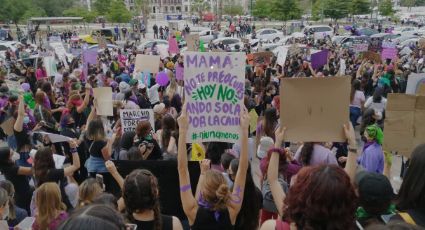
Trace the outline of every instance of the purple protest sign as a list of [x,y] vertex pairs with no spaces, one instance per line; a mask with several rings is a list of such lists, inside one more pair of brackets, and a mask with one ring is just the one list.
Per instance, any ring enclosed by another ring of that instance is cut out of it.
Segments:
[[323,50],[316,53],[312,54],[311,55],[311,65],[313,69],[318,69],[323,66],[327,64],[328,58],[328,50]]
[[170,37],[168,41],[169,43],[168,51],[171,53],[176,54],[180,52],[180,50],[179,50],[176,38],[172,37]]
[[383,60],[390,59],[392,60],[396,58],[397,56],[397,52],[398,52],[397,48],[383,48],[381,55],[381,57]]
[[175,75],[176,73],[176,79],[179,80],[183,80],[184,74],[184,68],[179,65],[177,65],[175,71],[176,71]]
[[87,50],[83,51],[83,60],[85,63],[92,64],[96,64],[97,62],[97,50]]

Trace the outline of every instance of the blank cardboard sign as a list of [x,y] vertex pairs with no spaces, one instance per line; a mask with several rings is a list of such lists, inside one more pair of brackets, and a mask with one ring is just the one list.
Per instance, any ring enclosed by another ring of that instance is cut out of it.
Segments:
[[418,145],[424,142],[425,138],[425,96],[419,96],[403,94],[389,94],[386,111],[383,149],[389,151],[395,151],[409,158],[413,149]]
[[148,55],[137,54],[135,64],[135,70],[139,72],[146,72],[153,73],[157,73],[159,72],[160,56]]
[[344,142],[346,139],[343,130],[343,125],[349,121],[350,82],[351,77],[330,77],[328,78],[286,78],[282,80],[280,88],[281,95],[280,102],[280,117],[282,126],[286,128],[285,137],[284,141],[299,142],[297,141],[314,142]]

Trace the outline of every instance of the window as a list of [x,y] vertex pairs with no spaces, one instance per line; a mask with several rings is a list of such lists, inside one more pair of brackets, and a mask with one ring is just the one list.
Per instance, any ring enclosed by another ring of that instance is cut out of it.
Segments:
[[168,13],[168,7],[166,5],[164,8],[164,12],[167,13]]
[[185,12],[188,12],[188,6],[185,6]]
[[179,12],[180,14],[181,10],[181,7],[177,6],[176,8],[176,12]]

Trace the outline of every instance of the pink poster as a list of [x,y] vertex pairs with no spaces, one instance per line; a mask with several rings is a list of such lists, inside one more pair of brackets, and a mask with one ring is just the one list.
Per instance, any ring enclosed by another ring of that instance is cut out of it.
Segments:
[[172,37],[170,37],[168,41],[169,43],[169,47],[168,49],[170,53],[176,54],[180,52],[178,46],[176,38]]
[[184,72],[184,68],[179,65],[177,65],[175,71],[176,71],[175,75],[176,73],[176,79],[179,80],[183,80]]
[[390,59],[392,60],[396,58],[397,56],[397,52],[398,52],[397,48],[383,48],[382,50],[381,57],[383,60]]

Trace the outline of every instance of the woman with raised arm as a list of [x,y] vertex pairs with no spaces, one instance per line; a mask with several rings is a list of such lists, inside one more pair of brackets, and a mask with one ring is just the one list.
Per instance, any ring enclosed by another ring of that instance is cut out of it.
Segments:
[[241,114],[241,131],[241,152],[239,166],[236,176],[233,190],[231,194],[225,179],[222,174],[213,170],[209,170],[201,174],[198,183],[198,188],[199,194],[195,194],[200,200],[196,200],[192,192],[187,164],[186,137],[189,124],[188,116],[185,103],[182,111],[182,115],[178,118],[179,128],[178,159],[178,167],[180,187],[180,193],[184,211],[187,217],[192,230],[203,229],[233,229],[239,212],[241,208],[244,195],[244,190],[246,177],[248,166],[248,137],[249,115],[245,107]]
[[355,229],[355,211],[357,207],[357,198],[351,180],[354,178],[357,154],[356,143],[353,126],[352,128],[351,122],[349,126],[344,125],[344,131],[349,143],[349,152],[346,167],[346,172],[338,166],[332,165],[321,165],[310,167],[304,167],[296,176],[293,180],[293,184],[290,188],[287,195],[278,181],[278,165],[280,155],[286,155],[280,147],[283,142],[285,128],[280,127],[276,132],[276,140],[275,144],[276,148],[272,149],[272,154],[268,169],[268,179],[275,204],[278,210],[279,215],[285,217],[285,221],[279,220],[268,220],[262,225],[261,230],[304,229]]

